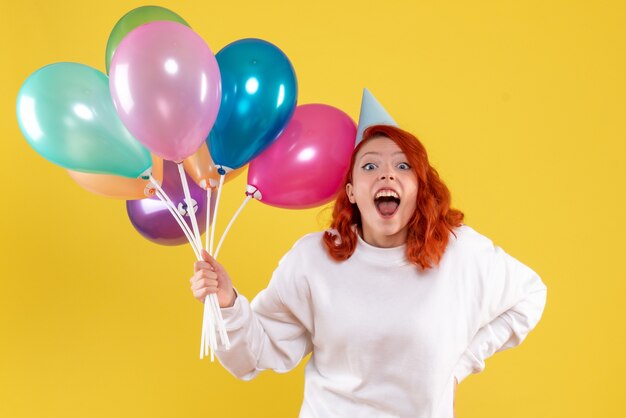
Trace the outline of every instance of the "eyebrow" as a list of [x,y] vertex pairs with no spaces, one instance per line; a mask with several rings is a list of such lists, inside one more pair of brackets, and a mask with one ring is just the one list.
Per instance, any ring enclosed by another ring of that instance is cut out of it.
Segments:
[[[381,156],[381,153],[372,151],[371,151],[363,154],[360,158],[361,159],[367,155],[370,154],[378,156]],[[404,152],[402,151],[397,151],[390,155],[404,154]]]

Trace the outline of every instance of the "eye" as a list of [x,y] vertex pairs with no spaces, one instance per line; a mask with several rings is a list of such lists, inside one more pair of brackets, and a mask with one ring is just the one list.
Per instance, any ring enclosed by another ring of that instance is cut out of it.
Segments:
[[370,171],[378,167],[373,163],[366,163],[366,164],[362,166],[362,170],[363,169],[366,171]]
[[411,168],[411,167],[408,163],[404,162],[400,163],[396,166],[401,170],[410,170]]

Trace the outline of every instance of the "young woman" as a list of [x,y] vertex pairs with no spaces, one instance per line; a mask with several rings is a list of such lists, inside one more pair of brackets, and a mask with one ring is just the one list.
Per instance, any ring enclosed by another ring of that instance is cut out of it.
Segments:
[[220,362],[235,376],[248,381],[267,368],[283,373],[295,367],[307,354],[312,353],[305,372],[305,392],[300,417],[399,417],[452,418],[455,384],[484,368],[484,361],[496,352],[519,345],[540,320],[546,300],[546,287],[534,272],[462,222],[464,214],[450,207],[450,193],[429,163],[425,149],[415,136],[394,126],[378,125],[368,128],[353,155],[344,188],[336,200],[331,230],[305,235],[281,260],[267,288],[258,294],[251,303],[235,290],[226,270],[205,252],[203,262],[197,262],[191,282],[193,295],[202,302],[208,293],[217,293],[232,346],[229,351],[217,351]]

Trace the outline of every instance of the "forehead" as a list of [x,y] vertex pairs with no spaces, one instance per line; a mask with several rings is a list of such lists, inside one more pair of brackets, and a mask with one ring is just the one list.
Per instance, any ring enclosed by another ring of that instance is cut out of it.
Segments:
[[387,137],[383,136],[379,136],[370,139],[363,145],[356,156],[356,160],[358,160],[367,154],[371,153],[375,155],[378,154],[381,156],[390,156],[396,154],[403,154],[402,150],[394,141]]

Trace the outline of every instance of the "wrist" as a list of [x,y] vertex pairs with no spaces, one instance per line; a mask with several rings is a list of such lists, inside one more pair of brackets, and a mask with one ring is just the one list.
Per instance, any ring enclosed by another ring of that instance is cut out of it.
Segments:
[[220,306],[220,308],[229,308],[233,307],[237,297],[237,293],[233,287],[231,294],[231,298],[229,301],[226,305],[227,306]]

